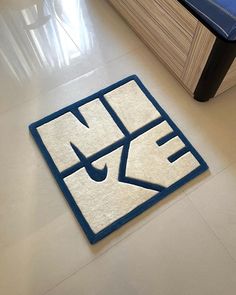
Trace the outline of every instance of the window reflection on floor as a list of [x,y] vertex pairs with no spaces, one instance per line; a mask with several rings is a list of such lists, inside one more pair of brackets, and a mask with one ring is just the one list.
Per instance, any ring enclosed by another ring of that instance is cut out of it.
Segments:
[[[67,33],[64,27],[56,19],[56,15],[54,9],[56,5],[54,1],[46,3],[42,0],[21,0],[16,8],[16,0],[5,1],[1,4],[0,19],[0,36],[1,40],[0,49],[0,63],[1,71],[15,82],[22,84],[37,77],[42,73],[47,74],[50,79],[55,79],[52,75],[57,75],[62,71],[67,71],[69,66],[77,65],[83,63],[85,57],[80,55],[88,55],[93,42],[93,36],[87,29],[83,14],[85,10],[80,10],[81,1],[67,1],[63,3],[63,10],[65,10],[67,15],[72,21],[76,22],[76,27],[79,28],[80,46],[76,45]],[[83,5],[86,5],[83,0]]]

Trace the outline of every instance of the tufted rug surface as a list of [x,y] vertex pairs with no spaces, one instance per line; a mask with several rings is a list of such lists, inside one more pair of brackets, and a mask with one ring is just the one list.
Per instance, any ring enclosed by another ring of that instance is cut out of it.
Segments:
[[201,157],[141,82],[137,76],[133,75],[46,117],[30,125],[30,130],[60,188],[91,243],[95,243],[168,195],[209,168]]

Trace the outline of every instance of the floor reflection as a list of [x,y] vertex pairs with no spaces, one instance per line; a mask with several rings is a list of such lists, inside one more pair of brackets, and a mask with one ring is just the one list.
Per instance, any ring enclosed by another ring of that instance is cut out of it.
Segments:
[[94,29],[92,22],[90,22],[90,16],[88,11],[87,11],[91,1],[81,0],[72,0],[68,1],[58,0],[52,1],[47,1],[48,5],[51,6],[57,17],[59,21],[61,21],[63,25],[77,45],[82,53],[86,54],[92,50],[90,49],[95,46],[94,42],[95,38],[94,33]]
[[76,27],[79,27],[80,44],[79,48],[72,40],[60,23],[57,21],[53,10],[56,5],[54,1],[47,2],[40,0],[20,0],[19,2],[10,0],[12,1],[3,1],[0,6],[0,37],[1,41],[0,48],[0,61],[1,73],[7,76],[21,84],[35,77],[37,78],[42,72],[45,79],[45,73],[49,75],[56,74],[72,65],[77,65],[82,62],[83,54],[88,54],[93,43],[93,38],[92,34],[88,32],[83,14],[80,8],[81,1],[76,1],[70,0],[64,3],[62,9],[66,11],[66,15],[73,21],[76,22]]

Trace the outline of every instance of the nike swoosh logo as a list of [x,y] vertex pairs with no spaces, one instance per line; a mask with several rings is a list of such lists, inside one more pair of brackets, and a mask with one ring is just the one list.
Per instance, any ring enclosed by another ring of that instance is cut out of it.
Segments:
[[104,166],[104,168],[100,169],[97,168],[93,166],[93,165],[79,149],[72,143],[70,143],[72,148],[76,154],[80,161],[84,166],[84,167],[90,178],[97,182],[101,182],[105,180],[107,176],[108,172],[107,165]]

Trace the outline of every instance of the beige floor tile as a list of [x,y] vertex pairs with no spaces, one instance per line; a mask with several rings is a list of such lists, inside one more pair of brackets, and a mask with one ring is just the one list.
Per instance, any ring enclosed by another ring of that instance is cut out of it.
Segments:
[[236,265],[217,239],[211,232],[189,201],[183,200],[153,220],[141,229],[114,247],[108,252],[60,284],[48,294],[53,295],[72,294],[90,295],[107,294],[135,294],[196,295],[215,295],[219,294],[232,295],[235,293],[236,283]]
[[236,261],[236,181],[236,163],[217,175],[208,182],[200,187],[189,195],[189,197],[200,213],[222,242],[225,245],[229,252]]

